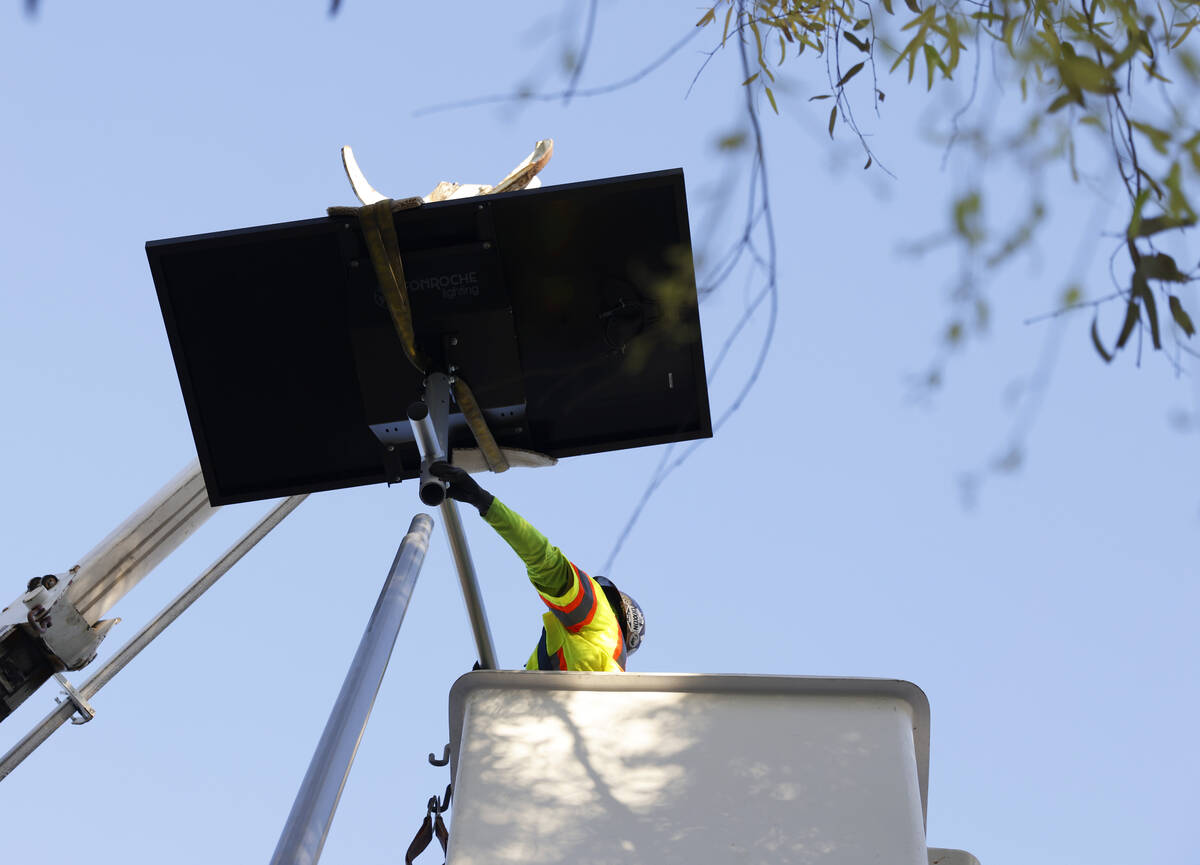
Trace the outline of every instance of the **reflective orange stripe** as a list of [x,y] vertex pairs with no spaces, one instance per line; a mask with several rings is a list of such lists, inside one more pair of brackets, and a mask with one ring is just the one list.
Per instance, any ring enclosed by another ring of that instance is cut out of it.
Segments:
[[626,658],[625,646],[623,636],[618,627],[618,643],[613,653],[613,657],[621,670],[625,672]]
[[580,577],[580,572],[574,564],[569,562],[575,579],[574,586],[577,590],[575,597],[572,601],[565,605],[556,605],[543,595],[542,597],[545,604],[553,610],[568,614],[572,612],[583,602],[585,591],[582,579]]
[[542,599],[569,633],[577,633],[589,624],[595,616],[598,604],[595,586],[589,576],[570,562],[575,582],[575,596],[572,601],[565,605],[558,605],[549,600],[545,595],[541,595]]

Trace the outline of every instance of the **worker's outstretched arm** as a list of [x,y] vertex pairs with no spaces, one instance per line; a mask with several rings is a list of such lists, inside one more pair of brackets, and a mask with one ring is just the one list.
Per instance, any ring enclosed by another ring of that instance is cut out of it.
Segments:
[[530,580],[539,591],[550,596],[563,596],[575,586],[575,574],[571,564],[558,548],[552,545],[537,529],[479,485],[466,471],[443,462],[436,462],[429,469],[434,476],[448,483],[447,493],[453,499],[474,506],[485,519],[522,559],[526,566]]

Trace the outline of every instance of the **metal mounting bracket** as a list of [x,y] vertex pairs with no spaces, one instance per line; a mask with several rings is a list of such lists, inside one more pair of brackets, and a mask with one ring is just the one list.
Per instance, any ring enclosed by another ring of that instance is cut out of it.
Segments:
[[[71,724],[76,725],[81,725],[94,719],[96,712],[92,706],[62,673],[57,672],[53,675],[64,691],[65,696],[76,709],[77,715],[71,716]],[[56,697],[55,702],[61,704],[64,697]]]

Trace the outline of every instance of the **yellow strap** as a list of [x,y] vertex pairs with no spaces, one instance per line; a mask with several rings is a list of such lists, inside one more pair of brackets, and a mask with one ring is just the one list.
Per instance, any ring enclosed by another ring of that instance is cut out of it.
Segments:
[[393,208],[391,198],[358,208],[359,220],[381,292],[385,300],[406,357],[423,375],[431,372],[431,365],[427,357],[416,347],[411,308],[407,294],[405,277],[392,216]]
[[509,468],[509,463],[487,426],[481,410],[466,382],[458,375],[452,379],[452,389],[455,400],[471,431],[490,470],[496,473],[503,472]]
[[[386,303],[406,357],[424,376],[432,371],[431,361],[416,345],[411,308],[407,293],[404,272],[392,215],[394,210],[418,206],[422,200],[412,198],[398,201],[387,199],[361,207],[356,210],[380,288]],[[484,416],[467,383],[460,376],[454,376],[452,388],[454,397],[491,471],[502,472],[509,468],[508,462],[487,425]]]

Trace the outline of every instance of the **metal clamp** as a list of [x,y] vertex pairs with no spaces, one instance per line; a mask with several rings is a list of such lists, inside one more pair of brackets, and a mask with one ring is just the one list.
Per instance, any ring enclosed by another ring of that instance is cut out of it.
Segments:
[[[96,713],[94,709],[83,696],[70,682],[65,676],[57,672],[53,675],[60,685],[64,689],[65,695],[74,706],[78,714],[72,716],[71,721],[72,725],[81,725],[94,719]],[[61,704],[64,700],[60,697],[56,697],[55,702]]]

